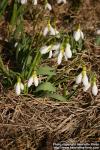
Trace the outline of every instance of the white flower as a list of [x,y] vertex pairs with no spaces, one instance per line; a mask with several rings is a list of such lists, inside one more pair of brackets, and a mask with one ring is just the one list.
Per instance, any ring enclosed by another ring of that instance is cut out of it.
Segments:
[[21,0],[21,4],[26,4],[27,2],[27,0]]
[[46,26],[43,32],[43,35],[46,36],[47,35],[49,31],[48,26]]
[[58,37],[59,33],[55,28],[53,28],[50,24],[49,22],[48,24],[45,28],[43,32],[43,36],[47,36],[47,34],[54,35],[54,36],[57,35]]
[[51,45],[49,46],[45,46],[47,45],[44,46],[40,48],[40,52],[41,54],[45,54],[48,53],[52,46]]
[[23,83],[20,83],[20,88],[23,92],[24,89],[24,87]]
[[95,97],[97,95],[98,91],[98,89],[96,83],[94,81],[92,88],[92,93]]
[[80,84],[82,81],[82,73],[80,73],[76,78],[76,84]]
[[30,87],[33,83],[33,76],[31,76],[28,81],[28,87]]
[[17,96],[21,94],[21,90],[24,90],[24,86],[23,83],[22,83],[20,78],[18,78],[18,80],[16,84],[15,85],[15,92]]
[[58,62],[57,60],[58,65],[60,65],[62,61],[63,56],[63,52],[62,49],[58,55]]
[[35,5],[37,5],[37,0],[32,0],[32,3]]
[[[60,43],[57,43],[53,45],[52,46],[49,53],[49,57],[47,58],[51,58],[52,56],[56,57],[54,56],[58,55],[60,46]],[[54,50],[54,54],[53,52]]]
[[52,10],[52,6],[50,5],[51,4],[47,2],[45,6],[45,9],[47,9],[51,11]]
[[19,96],[21,92],[20,83],[21,82],[17,82],[15,86],[15,92],[17,96]]
[[72,53],[70,48],[70,44],[68,43],[67,42],[65,50],[64,47],[61,47],[61,50],[59,50],[60,52],[58,54],[58,66],[62,61],[63,56],[64,56],[66,61],[69,60],[67,59],[72,57]]
[[28,87],[29,87],[34,83],[35,86],[38,86],[38,78],[36,72],[37,71],[34,71],[32,76],[29,78],[28,83]]
[[65,50],[65,54],[67,58],[71,58],[72,56],[72,52],[70,48],[71,47],[69,43],[67,43],[66,46]]
[[56,31],[50,24],[49,30],[50,28],[50,35],[56,35]]
[[66,0],[57,0],[58,5],[59,4],[63,2],[65,4],[66,4]]
[[89,83],[87,74],[85,73],[84,73],[82,78],[82,82],[85,87],[88,86]]
[[52,50],[59,50],[61,44],[59,43],[55,43],[57,44],[53,45]]
[[88,85],[83,87],[83,91],[85,92],[90,88],[91,84],[89,82]]
[[48,59],[49,58],[51,58],[53,54],[52,55],[52,50],[50,50],[49,55]]
[[37,87],[39,83],[38,80],[37,75],[35,75],[33,79],[34,79],[34,85]]
[[84,39],[84,37],[83,33],[80,29],[80,27],[78,30],[74,32],[73,36],[75,40],[75,41],[79,41],[80,38]]
[[18,45],[18,42],[17,41],[14,45],[15,49]]

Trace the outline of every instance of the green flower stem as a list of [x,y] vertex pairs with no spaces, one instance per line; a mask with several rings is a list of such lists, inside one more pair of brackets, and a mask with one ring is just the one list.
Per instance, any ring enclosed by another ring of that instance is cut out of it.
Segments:
[[38,51],[32,63],[28,74],[28,79],[31,75],[33,70],[35,69],[36,65],[38,65],[40,61],[41,57],[41,53]]

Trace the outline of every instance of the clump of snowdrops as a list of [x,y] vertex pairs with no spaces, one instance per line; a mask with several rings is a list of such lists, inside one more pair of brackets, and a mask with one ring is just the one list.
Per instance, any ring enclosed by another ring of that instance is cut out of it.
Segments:
[[[16,60],[20,69],[16,72],[12,72],[12,73],[16,79],[17,77],[17,81],[15,84],[15,92],[18,97],[21,93],[27,94],[28,92],[36,89],[36,92],[45,91],[51,92],[51,94],[56,93],[56,89],[52,83],[49,81],[53,78],[52,77],[57,75],[55,72],[54,68],[48,66],[44,67],[40,67],[40,62],[44,59],[48,57],[49,60],[53,58],[54,59],[55,58],[57,66],[61,65],[63,61],[71,61],[75,58],[74,54],[78,55],[77,50],[80,45],[80,40],[81,42],[81,48],[84,40],[84,34],[79,24],[75,31],[71,34],[66,33],[62,34],[59,28],[59,30],[58,30],[55,24],[51,22],[50,17],[49,15],[47,18],[47,25],[41,30],[37,40],[34,36],[34,40],[30,37],[25,34],[23,28],[24,13],[27,6],[28,0],[15,0],[11,19],[10,30],[13,31],[14,39],[15,40],[14,45],[14,49],[16,49],[16,55],[15,53]],[[95,74],[91,75],[90,73],[88,76],[87,71],[85,63],[84,61],[84,66],[82,63],[82,72],[77,76],[75,76],[76,85],[77,85],[81,84],[84,92],[88,91],[91,87],[92,95],[96,96],[98,92],[98,88],[96,82],[96,76]],[[45,9],[45,11],[51,11],[52,9],[52,5],[47,1],[49,0],[45,0],[44,3],[43,9]],[[35,5],[35,7],[38,7],[39,0],[32,0],[32,5]],[[59,4],[65,4],[66,6],[66,0],[57,0],[55,1]],[[39,43],[39,46],[33,48],[32,45],[35,40],[35,43]],[[59,96],[61,95],[56,95],[55,97],[59,99],[60,98],[66,100],[62,97]],[[47,76],[47,78],[45,81],[45,76]],[[14,30],[11,29],[14,28]],[[16,37],[17,34],[17,39]]]

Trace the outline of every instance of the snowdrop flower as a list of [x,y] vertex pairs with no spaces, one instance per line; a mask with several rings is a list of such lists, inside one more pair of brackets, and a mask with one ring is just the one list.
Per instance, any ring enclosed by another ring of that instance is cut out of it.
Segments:
[[67,58],[71,58],[72,57],[72,53],[70,44],[68,43],[66,44],[65,53],[65,57]]
[[[52,58],[50,57],[55,56],[59,53],[60,43],[55,43],[57,44],[52,45],[49,52],[49,57],[47,58]],[[55,51],[55,53],[52,52]]]
[[87,67],[83,66],[83,70],[82,71],[76,78],[76,84],[80,84],[82,82],[85,88],[86,87],[89,85],[88,77],[86,73],[86,68]]
[[43,36],[47,36],[48,32],[50,35],[58,35],[59,33],[56,29],[51,26],[50,21],[48,21],[48,24],[45,28],[43,32]]
[[28,87],[30,87],[34,82],[34,84],[37,88],[38,84],[38,78],[35,70],[30,78],[29,77],[28,83]]
[[80,84],[82,81],[82,73],[80,73],[76,78],[76,84]]
[[80,28],[80,25],[79,28],[74,32],[73,36],[75,40],[75,41],[79,41],[81,37],[83,39],[84,39],[84,35]]
[[49,46],[45,46],[47,45],[44,46],[40,48],[40,52],[41,54],[45,54],[49,52],[50,51],[52,46],[51,45]]
[[19,77],[18,80],[16,84],[15,85],[15,92],[18,97],[21,93],[21,90],[24,90],[24,86],[22,82],[21,84],[21,79]]
[[87,73],[86,75],[86,70],[83,70],[82,73],[82,82],[85,87],[88,86],[89,83]]
[[37,0],[32,0],[32,3],[35,5],[37,5]]
[[85,92],[90,88],[91,84],[89,82],[88,85],[83,87],[83,91]]
[[47,0],[46,2],[45,7],[45,11],[47,9],[51,11],[52,9],[52,7],[50,3],[49,4]]
[[57,62],[59,66],[61,64],[64,53],[63,49],[62,51],[61,49],[60,52],[58,55],[58,59]]
[[52,58],[53,53],[51,49],[49,53],[49,57],[47,58]]
[[92,93],[95,97],[96,96],[98,92],[98,88],[96,84],[96,76],[94,75],[92,83]]
[[26,4],[27,2],[27,0],[21,0],[21,4]]
[[18,42],[15,42],[14,47],[16,48],[18,46]]
[[72,53],[70,48],[70,44],[68,43],[66,43],[66,47],[62,46],[61,45],[61,49],[58,55],[58,66],[62,61],[63,56],[64,56],[66,61],[69,60],[67,59],[72,57]]
[[66,0],[57,0],[58,5],[59,4],[62,3],[66,4]]
[[95,97],[97,95],[98,91],[98,89],[96,83],[94,81],[92,88],[92,93]]
[[57,44],[53,45],[52,49],[55,50],[59,50],[60,49],[60,45],[62,44],[58,43],[55,43]]

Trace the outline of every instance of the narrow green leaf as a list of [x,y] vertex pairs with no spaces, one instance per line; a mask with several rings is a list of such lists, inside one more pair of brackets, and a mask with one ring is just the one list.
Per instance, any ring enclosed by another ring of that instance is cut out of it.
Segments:
[[59,94],[48,94],[47,96],[60,101],[66,101],[67,99],[63,96]]
[[52,92],[56,92],[56,88],[55,87],[52,83],[48,82],[46,82],[41,84],[36,88],[36,92],[41,91],[47,91]]
[[48,66],[43,66],[45,67],[40,67],[37,71],[38,74],[41,75],[47,75],[51,76],[56,75],[56,74],[53,69],[54,68],[52,68]]

